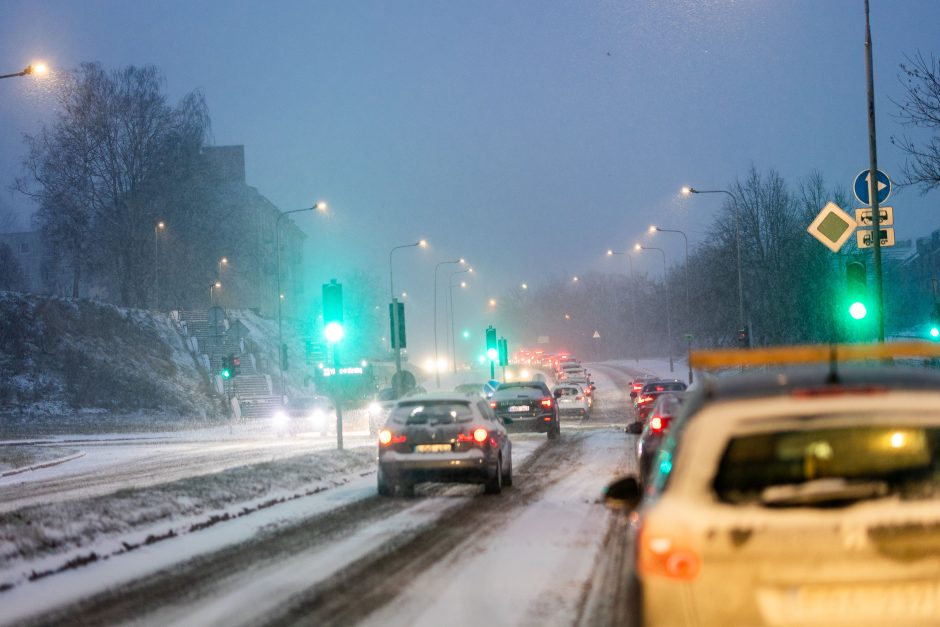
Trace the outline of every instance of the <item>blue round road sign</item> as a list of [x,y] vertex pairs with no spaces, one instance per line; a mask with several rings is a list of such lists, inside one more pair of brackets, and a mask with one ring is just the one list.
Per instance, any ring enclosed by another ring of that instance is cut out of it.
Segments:
[[[856,198],[862,203],[869,206],[871,203],[868,180],[871,171],[867,169],[859,173],[856,178],[853,185],[853,190]],[[882,170],[877,170],[877,174],[878,188],[877,197],[879,205],[887,200],[891,191],[891,183],[889,178]]]
[[483,386],[484,393],[488,399],[493,395],[500,382],[494,379],[486,382]]

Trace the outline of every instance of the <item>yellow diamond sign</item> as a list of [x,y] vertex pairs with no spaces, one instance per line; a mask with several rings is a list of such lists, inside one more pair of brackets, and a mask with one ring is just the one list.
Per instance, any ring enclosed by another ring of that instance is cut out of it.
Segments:
[[830,201],[823,208],[807,229],[810,234],[834,252],[838,252],[841,247],[851,236],[857,227],[855,220],[837,205]]

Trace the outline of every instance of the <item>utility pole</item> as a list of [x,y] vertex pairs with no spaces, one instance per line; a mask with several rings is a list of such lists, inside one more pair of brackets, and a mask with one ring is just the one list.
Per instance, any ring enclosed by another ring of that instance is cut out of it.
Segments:
[[868,125],[870,162],[869,181],[869,198],[872,214],[873,239],[872,243],[875,287],[875,312],[877,335],[877,339],[880,344],[885,342],[884,306],[882,270],[880,215],[878,193],[876,132],[872,56],[872,44],[870,28],[869,7],[869,0],[864,0],[865,22],[865,37]]

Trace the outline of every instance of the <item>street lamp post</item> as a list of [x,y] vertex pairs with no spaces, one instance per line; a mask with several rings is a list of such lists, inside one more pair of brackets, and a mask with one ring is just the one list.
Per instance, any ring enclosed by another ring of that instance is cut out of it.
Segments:
[[739,316],[739,329],[745,329],[745,321],[743,299],[743,286],[741,256],[740,231],[739,224],[740,220],[739,216],[740,212],[736,197],[730,191],[724,190],[700,190],[690,187],[683,187],[682,194],[723,193],[731,197],[734,209],[735,223],[736,259],[738,284]]
[[213,290],[222,288],[221,282],[217,281],[210,285],[209,295],[210,297],[210,307],[212,307],[214,297]]
[[[633,344],[632,349],[637,352],[638,337],[636,308],[635,299],[631,297],[630,299],[633,337],[632,336]],[[621,251],[615,251],[608,248],[607,256],[622,255],[624,256],[629,260],[631,287],[635,287],[634,266],[633,267],[632,256],[629,252]],[[638,355],[635,354],[636,359],[638,362]]]
[[45,75],[48,71],[48,67],[43,63],[38,63],[34,65],[29,65],[20,72],[11,73],[0,75],[0,79],[25,76],[30,75],[35,75],[40,76]]
[[[690,275],[691,271],[689,263],[689,251],[687,235],[683,231],[676,229],[666,229],[652,224],[650,228],[650,233],[660,232],[677,233],[681,235],[684,239],[685,249],[686,287],[687,319],[687,324],[689,328],[687,332],[687,338],[689,346],[689,351],[691,351],[691,344],[692,340],[691,333],[691,325],[692,321],[691,312],[690,289],[691,277]],[[693,382],[693,376],[691,363],[689,363],[688,379],[690,384]]]
[[[456,364],[456,356],[455,321],[453,294],[453,277],[460,274],[473,272],[472,267],[464,270],[459,270],[451,273],[449,280],[449,302],[450,324],[451,343],[452,353],[452,366],[453,372],[455,375],[457,371]],[[459,286],[463,288],[467,285],[465,281],[461,281]]]
[[638,243],[634,246],[636,250],[656,250],[661,253],[663,260],[664,273],[663,280],[663,289],[666,307],[667,339],[667,351],[669,355],[669,360],[670,372],[674,371],[672,351],[671,320],[668,288],[667,281],[667,270],[665,253],[663,249],[656,247],[646,247]]
[[158,238],[159,232],[165,229],[165,224],[163,221],[159,221],[155,224],[154,231],[154,286],[156,308],[159,308],[160,295],[159,290],[159,266],[158,243]]
[[395,383],[395,390],[396,398],[401,396],[402,392],[401,387],[401,351],[400,340],[397,336],[399,325],[398,301],[395,297],[393,278],[393,253],[397,250],[405,248],[418,247],[423,247],[427,246],[427,241],[423,239],[411,244],[396,246],[391,249],[389,253],[389,271],[390,293],[391,308],[390,315],[390,329],[391,335],[389,339],[389,347],[394,351],[396,372]]
[[282,304],[283,296],[281,292],[280,253],[280,232],[279,228],[281,220],[286,216],[295,213],[309,211],[325,211],[328,205],[322,201],[318,201],[314,206],[300,209],[283,212],[278,215],[275,226],[276,236],[276,277],[278,312],[278,352],[279,374],[281,393],[283,397],[285,392],[284,383],[284,358],[285,350],[283,342],[282,329]]
[[459,259],[439,262],[435,267],[434,284],[434,349],[435,355],[434,366],[436,386],[439,390],[440,386],[440,380],[438,332],[438,320],[437,316],[438,310],[438,297],[437,293],[438,281],[438,270],[443,265],[449,265],[464,264],[465,260],[461,258]]

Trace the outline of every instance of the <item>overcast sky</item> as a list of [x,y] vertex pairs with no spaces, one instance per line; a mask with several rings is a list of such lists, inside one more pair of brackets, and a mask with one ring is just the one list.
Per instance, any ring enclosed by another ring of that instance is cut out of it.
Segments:
[[[323,197],[333,207],[330,220],[304,214],[296,221],[310,234],[312,278],[318,284],[354,264],[387,278],[389,248],[423,237],[432,242],[431,250],[396,252],[396,283],[428,310],[435,262],[465,255],[479,271],[471,296],[477,303],[523,281],[609,269],[625,261],[603,257],[607,247],[625,249],[642,237],[651,222],[688,231],[693,247],[724,198],[720,196],[679,197],[679,187],[726,188],[752,166],[776,169],[792,184],[815,169],[832,185],[849,186],[857,173],[868,166],[862,0],[411,1],[84,1],[0,0],[0,72],[16,71],[40,57],[57,69],[97,60],[108,68],[149,63],[162,69],[172,101],[195,88],[203,91],[210,109],[215,143],[245,145],[248,181],[283,210],[302,208]],[[880,167],[899,179],[904,159],[889,138],[905,131],[894,117],[901,94],[897,74],[905,55],[940,53],[940,3],[935,0],[871,0]],[[51,115],[48,87],[31,78],[0,81],[0,179],[7,184],[19,171],[23,133],[35,132]],[[923,236],[940,226],[940,194],[903,190],[892,195],[899,239]],[[681,260],[681,238],[659,234],[671,263]],[[636,267],[660,275],[659,257],[641,256]],[[4,191],[0,203],[25,211],[29,203]]]

